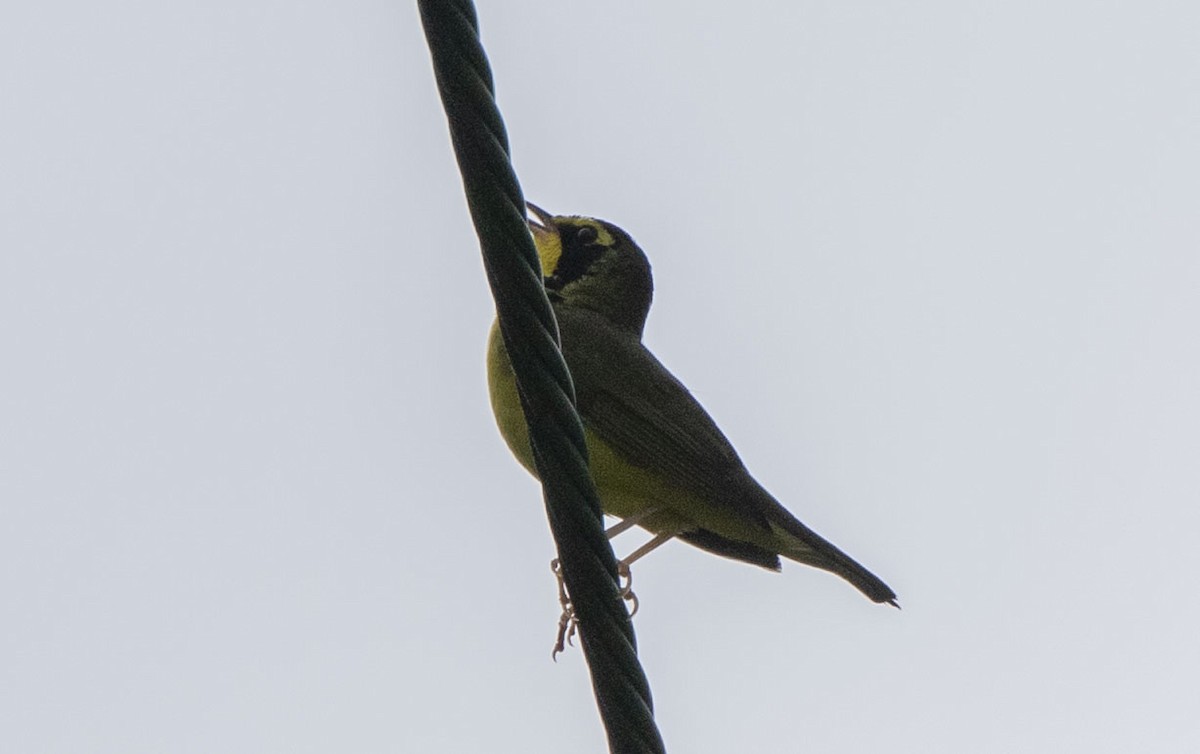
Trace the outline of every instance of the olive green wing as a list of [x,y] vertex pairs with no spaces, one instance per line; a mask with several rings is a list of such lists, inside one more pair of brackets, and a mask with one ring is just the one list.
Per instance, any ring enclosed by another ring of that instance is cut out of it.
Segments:
[[574,379],[578,408],[587,426],[629,462],[716,504],[746,507],[747,484],[757,489],[736,452],[709,415],[690,393],[632,334],[615,329],[600,316],[585,310],[562,307],[556,309],[565,357]]
[[783,530],[788,543],[767,549],[761,541],[734,540],[702,528],[680,535],[691,543],[712,552],[774,569],[779,567],[777,554],[842,575],[875,602],[893,602],[895,593],[873,574],[797,520],[749,475],[731,444],[696,399],[632,334],[616,329],[600,316],[579,308],[556,307],[564,354],[574,382],[578,407],[586,426],[629,462],[669,482],[675,488],[693,493],[692,498],[736,514],[737,519],[765,532]]

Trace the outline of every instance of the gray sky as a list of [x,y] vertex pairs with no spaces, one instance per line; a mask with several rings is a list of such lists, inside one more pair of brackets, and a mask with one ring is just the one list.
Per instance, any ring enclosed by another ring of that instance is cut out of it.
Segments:
[[[1192,3],[757,3],[484,3],[482,25],[526,195],[553,211],[598,215],[628,229],[652,258],[658,289],[646,340],[716,417],[760,481],[806,522],[884,577],[899,593],[903,612],[873,605],[835,577],[792,565],[776,576],[674,543],[638,564],[636,631],[671,752],[1183,752],[1200,748],[1196,529],[1200,529],[1200,143],[1200,13]],[[7,752],[600,752],[604,743],[580,652],[549,660],[557,614],[548,531],[537,487],[506,453],[487,407],[482,354],[492,309],[413,3],[132,2],[6,3],[0,15],[0,750]]]

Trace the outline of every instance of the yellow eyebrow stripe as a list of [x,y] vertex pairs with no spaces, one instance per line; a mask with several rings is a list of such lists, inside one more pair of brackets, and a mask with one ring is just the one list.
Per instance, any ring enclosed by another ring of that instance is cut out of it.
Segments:
[[595,229],[597,233],[597,240],[599,244],[606,247],[612,247],[615,243],[615,239],[609,231],[601,223],[589,218],[578,218],[578,225],[586,225]]

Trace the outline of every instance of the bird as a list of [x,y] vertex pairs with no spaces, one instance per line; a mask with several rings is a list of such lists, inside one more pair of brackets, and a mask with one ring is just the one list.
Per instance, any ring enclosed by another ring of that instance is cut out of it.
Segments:
[[[649,258],[626,231],[609,222],[590,217],[553,215],[530,203],[528,222],[537,249],[544,286],[558,323],[562,353],[571,374],[589,456],[589,468],[604,513],[622,520],[608,530],[610,537],[638,525],[655,536],[621,563],[626,573],[628,564],[665,542],[675,538],[717,555],[779,572],[782,558],[839,575],[874,602],[898,606],[895,592],[878,577],[801,522],[755,480],[716,423],[684,385],[645,347],[642,338],[653,295],[653,280]],[[512,367],[496,321],[488,337],[487,370],[490,402],[502,437],[520,464],[537,477],[533,455]]]

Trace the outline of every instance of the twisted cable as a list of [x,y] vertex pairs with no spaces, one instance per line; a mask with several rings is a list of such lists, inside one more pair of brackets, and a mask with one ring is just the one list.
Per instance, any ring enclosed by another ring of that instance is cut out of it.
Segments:
[[510,159],[506,130],[495,102],[492,74],[479,38],[476,13],[470,0],[417,0],[473,223],[476,229],[504,341],[513,366],[563,576],[575,610],[580,638],[611,752],[618,754],[660,754],[666,751],[654,721],[650,688],[637,656],[634,630],[618,589],[616,560],[604,532],[601,507],[588,471],[588,457],[571,378],[561,354],[557,324],[544,289],[539,261],[526,222],[525,202]]

